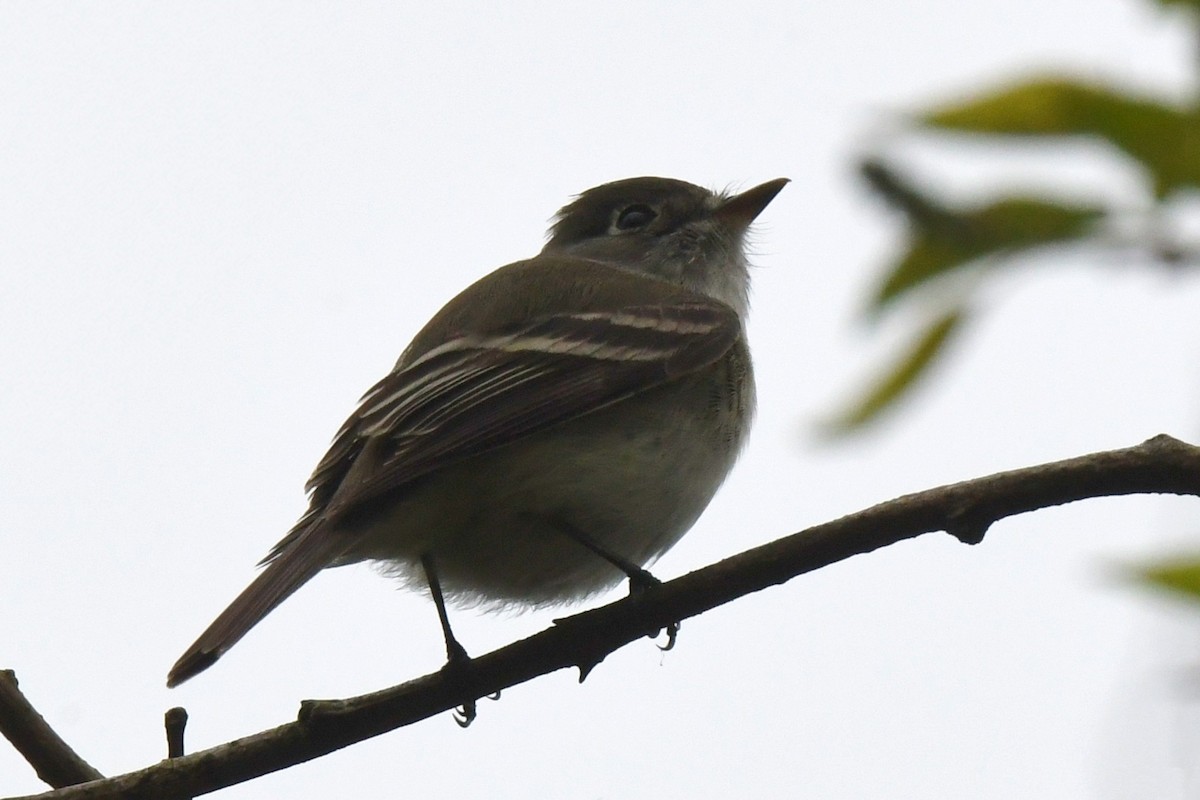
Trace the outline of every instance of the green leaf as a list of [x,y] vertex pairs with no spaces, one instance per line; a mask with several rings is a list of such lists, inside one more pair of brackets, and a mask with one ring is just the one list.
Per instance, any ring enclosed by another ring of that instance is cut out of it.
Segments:
[[904,214],[916,227],[934,227],[946,224],[953,224],[953,215],[945,207],[942,201],[934,196],[892,165],[878,158],[868,158],[859,163],[859,173],[872,191],[890,205]]
[[1142,582],[1158,588],[1164,588],[1176,593],[1184,595],[1196,602],[1200,602],[1200,557],[1177,557],[1136,569],[1135,577]]
[[971,265],[982,257],[999,254],[1010,254],[1035,248],[1077,240],[1089,234],[1092,225],[1106,213],[1101,206],[1067,204],[1036,197],[1009,196],[984,205],[962,210],[951,210],[942,205],[940,215],[919,221],[914,218],[906,251],[892,267],[877,291],[872,306],[874,310],[880,310],[901,295],[935,278]]
[[1142,164],[1153,181],[1156,195],[1161,198],[1182,187],[1200,187],[1200,110],[1179,108],[1152,98],[1118,90],[1103,84],[1093,84],[1052,76],[1001,87],[965,101],[928,110],[918,117],[928,127],[962,132],[1030,136],[1094,136],[1102,138]]
[[934,321],[897,361],[895,365],[878,378],[866,392],[844,412],[822,426],[822,433],[831,437],[842,436],[856,431],[873,421],[883,412],[892,406],[914,386],[944,349],[966,318],[965,309],[955,309]]

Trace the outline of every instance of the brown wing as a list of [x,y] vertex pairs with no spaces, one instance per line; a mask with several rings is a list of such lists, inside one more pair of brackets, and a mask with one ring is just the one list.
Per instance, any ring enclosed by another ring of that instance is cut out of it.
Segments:
[[[364,396],[356,413],[345,423],[306,487],[312,492],[312,508],[266,560],[271,560],[316,518],[331,519],[441,467],[503,445],[540,430],[583,415],[716,362],[735,343],[742,329],[734,311],[723,304],[701,298],[678,302],[633,306],[614,312],[581,312],[547,316],[509,332],[482,337],[459,337],[433,349],[380,381]],[[370,464],[355,462],[365,455]]]

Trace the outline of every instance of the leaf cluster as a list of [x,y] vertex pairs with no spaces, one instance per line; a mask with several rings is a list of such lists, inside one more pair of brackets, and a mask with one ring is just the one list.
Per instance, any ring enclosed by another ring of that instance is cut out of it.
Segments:
[[[1012,269],[1051,262],[1037,257],[1053,250],[1121,248],[1136,255],[1140,264],[1177,269],[1200,266],[1200,243],[1171,239],[1166,224],[1190,197],[1200,196],[1200,96],[1183,103],[1123,87],[1116,81],[1101,81],[1062,74],[1044,74],[1008,80],[953,102],[932,105],[911,115],[911,125],[919,136],[953,136],[976,145],[992,157],[1028,145],[1069,147],[1102,142],[1109,160],[1132,165],[1142,178],[1139,197],[1121,198],[1121,211],[1101,198],[1082,200],[1065,189],[1037,193],[981,192],[980,199],[965,203],[949,200],[880,155],[869,156],[859,163],[859,172],[873,193],[899,212],[905,226],[901,244],[886,265],[866,306],[872,321],[905,305],[916,305],[926,320],[907,347],[825,425],[825,433],[835,438],[861,431],[892,409],[931,371],[982,305],[977,296],[990,277]],[[1135,580],[1200,602],[1200,556],[1176,556],[1134,569]],[[1162,6],[1180,8],[1190,19],[1200,41],[1200,0],[1153,0]],[[1143,209],[1129,237],[1128,208]]]
[[[859,173],[873,193],[899,212],[905,227],[900,245],[887,263],[867,303],[868,319],[875,320],[901,306],[916,305],[927,319],[904,351],[825,424],[824,433],[836,437],[858,432],[888,412],[926,376],[982,305],[976,298],[989,277],[1039,261],[1034,257],[1071,248],[1133,250],[1143,263],[1179,269],[1200,266],[1200,243],[1173,239],[1162,222],[1176,216],[1188,198],[1200,194],[1200,99],[1179,103],[1105,82],[1058,74],[1046,74],[1005,81],[959,100],[927,107],[910,116],[910,125],[920,137],[952,136],[976,145],[984,154],[998,157],[1028,144],[1069,147],[1098,142],[1108,145],[1108,159],[1134,165],[1143,179],[1140,197],[1122,198],[1119,208],[1102,198],[1082,199],[1065,188],[1041,192],[981,191],[978,199],[967,202],[951,200],[879,155],[868,156],[859,163]],[[1157,0],[1160,4],[1186,7],[1200,30],[1200,0]],[[1129,208],[1141,209],[1130,234]]]

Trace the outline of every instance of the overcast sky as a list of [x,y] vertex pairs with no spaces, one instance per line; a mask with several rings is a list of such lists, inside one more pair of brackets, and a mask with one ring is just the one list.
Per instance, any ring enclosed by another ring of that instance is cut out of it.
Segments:
[[[302,485],[340,423],[432,312],[472,279],[540,249],[548,217],[577,191],[621,177],[664,174],[719,188],[792,178],[757,226],[751,337],[759,380],[758,424],[738,469],[693,531],[654,568],[664,578],[911,490],[1171,434],[1196,440],[1200,390],[1200,284],[1113,259],[1052,258],[988,287],[986,312],[926,389],[875,433],[840,447],[817,447],[811,429],[911,331],[916,315],[899,314],[869,335],[857,315],[897,234],[894,221],[853,180],[852,158],[878,145],[965,197],[980,183],[1060,180],[1113,199],[1135,193],[1140,176],[1096,149],[1059,148],[995,163],[954,142],[925,147],[887,137],[900,111],[1036,68],[1059,68],[1176,93],[1191,91],[1194,42],[1183,24],[1138,0],[1013,0],[805,3],[742,3],[0,4],[0,501],[4,510],[0,587],[0,660],[52,724],[104,774],[117,774],[163,758],[162,711],[180,703],[190,710],[189,749],[196,750],[291,720],[301,698],[356,695],[437,670],[444,655],[432,605],[361,566],[331,572],[306,585],[214,668],[176,691],[163,688],[167,667],[254,574],[254,565],[306,507]],[[1200,797],[1200,708],[1183,672],[1200,659],[1195,612],[1114,580],[1113,566],[1197,541],[1195,499],[1129,498],[1088,502],[1002,522],[974,549],[937,534],[850,560],[688,621],[670,654],[645,641],[613,654],[581,686],[565,671],[505,692],[466,732],[442,716],[229,791],[223,797],[667,798],[671,797],[1122,798]],[[456,632],[474,654],[542,629],[562,611],[499,617],[457,611]],[[16,753],[0,745],[0,795],[43,788]]]

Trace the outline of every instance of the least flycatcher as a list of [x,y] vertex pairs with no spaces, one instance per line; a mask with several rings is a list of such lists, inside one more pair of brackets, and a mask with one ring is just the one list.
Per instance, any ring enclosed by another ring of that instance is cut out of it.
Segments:
[[495,270],[455,297],[418,333],[389,374],[367,392],[308,481],[310,509],[264,560],[265,568],[183,655],[169,672],[168,686],[178,685],[208,667],[281,602],[323,568],[374,559],[411,584],[427,586],[437,603],[451,661],[467,656],[448,630],[443,598],[496,607],[552,605],[587,597],[628,577],[633,581],[653,580],[642,568],[675,544],[695,522],[729,472],[746,437],[754,406],[754,387],[744,331],[749,279],[744,244],[746,229],[788,181],[779,178],[738,194],[715,193],[679,180],[645,177],[613,182],[584,192],[559,212],[540,255]]

